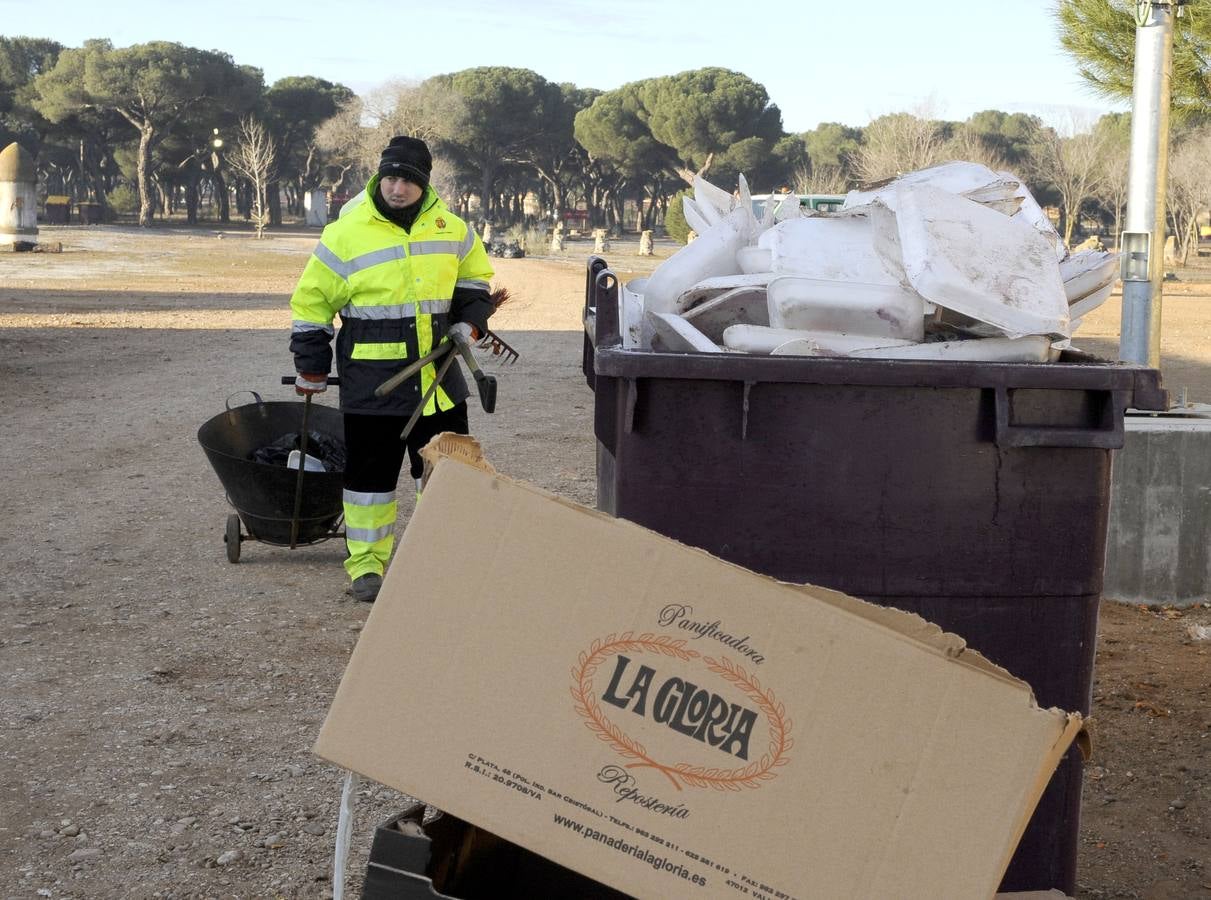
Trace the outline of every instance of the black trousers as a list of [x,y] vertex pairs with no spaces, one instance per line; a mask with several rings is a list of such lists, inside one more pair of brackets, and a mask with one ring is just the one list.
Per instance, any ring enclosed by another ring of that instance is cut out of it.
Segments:
[[437,434],[447,431],[465,435],[469,433],[467,404],[464,400],[451,409],[420,417],[405,444],[399,437],[409,417],[345,413],[343,417],[347,457],[343,486],[349,490],[363,492],[389,492],[395,490],[406,450],[409,459],[412,478],[420,478],[425,468],[418,452]]

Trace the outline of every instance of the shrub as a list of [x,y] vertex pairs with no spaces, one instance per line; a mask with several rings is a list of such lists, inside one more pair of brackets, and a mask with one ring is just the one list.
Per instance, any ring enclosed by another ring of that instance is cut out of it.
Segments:
[[138,212],[139,204],[137,192],[130,186],[126,184],[120,184],[110,191],[106,198],[109,205],[116,214],[129,215]]
[[683,208],[683,198],[687,196],[692,197],[692,191],[688,188],[677,193],[670,201],[664,219],[664,227],[668,237],[680,243],[687,243],[690,228],[685,218]]
[[511,226],[505,233],[505,238],[516,243],[530,255],[548,252],[550,241],[548,229],[537,225],[526,226],[522,224]]

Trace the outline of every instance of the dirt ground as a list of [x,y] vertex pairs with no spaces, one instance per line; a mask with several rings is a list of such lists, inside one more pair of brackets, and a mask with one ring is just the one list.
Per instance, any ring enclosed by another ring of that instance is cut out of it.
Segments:
[[[229,403],[294,399],[278,378],[290,372],[287,297],[317,237],[302,229],[257,241],[238,228],[152,229],[44,228],[42,241],[63,243],[63,253],[0,254],[0,385],[5,403],[0,458],[8,536],[0,545],[0,897],[330,897],[331,852],[341,774],[309,750],[368,610],[346,596],[339,541],[291,550],[246,542],[239,565],[228,564],[221,535],[230,507],[196,440],[197,428]],[[1211,607],[1176,610],[1103,603],[1095,692],[1094,755],[1086,772],[1079,896],[1137,898],[1211,897],[1211,641],[1193,640],[1187,627],[1211,624]],[[497,468],[585,504],[595,502],[593,398],[580,373],[583,262],[590,245],[570,243],[564,256],[496,261],[499,279],[517,298],[493,323],[523,355],[514,367],[487,366],[501,377],[497,415],[472,412],[472,426]],[[1167,288],[1163,352],[1165,385],[1211,403],[1211,286],[1192,274]],[[373,827],[407,802],[392,789],[362,785],[348,882],[357,894]],[[1115,355],[1117,299],[1089,318],[1076,343],[1083,349]],[[629,243],[606,255],[624,276],[651,268]],[[410,492],[402,491],[401,528],[411,512]]]

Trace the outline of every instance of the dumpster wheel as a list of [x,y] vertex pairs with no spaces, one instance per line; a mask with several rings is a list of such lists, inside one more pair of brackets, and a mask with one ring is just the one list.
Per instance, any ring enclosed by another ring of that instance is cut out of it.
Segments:
[[238,563],[240,556],[240,545],[242,538],[240,532],[240,519],[238,515],[233,513],[227,517],[224,539],[226,546],[227,559],[231,563]]

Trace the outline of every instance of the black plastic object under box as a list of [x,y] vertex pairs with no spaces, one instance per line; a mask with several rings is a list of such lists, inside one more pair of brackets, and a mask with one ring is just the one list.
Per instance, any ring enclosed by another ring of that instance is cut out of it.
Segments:
[[[272,544],[289,545],[298,475],[298,469],[260,463],[251,458],[254,452],[301,428],[304,403],[295,401],[261,402],[256,402],[233,407],[211,418],[199,428],[197,438],[247,531],[256,540]],[[343,512],[343,471],[305,472],[297,539],[298,543],[309,543],[329,536]],[[307,431],[344,442],[343,417],[339,410],[313,402],[309,414]]]
[[[1067,352],[1057,363],[976,363],[623,351],[618,326],[619,283],[598,256],[589,260],[585,312],[585,376],[595,391],[598,508],[753,570],[792,583],[810,583],[918,614],[965,638],[969,645],[1030,684],[1040,705],[1089,713],[1098,606],[1102,584],[1112,450],[1122,446],[1124,409],[1165,409],[1168,403],[1156,370]],[[1074,746],[1051,780],[1003,880],[1002,891],[1075,890],[1082,761]]]
[[587,900],[624,900],[628,896],[445,813],[422,825],[425,805],[417,804],[375,829],[363,890],[363,900],[430,900],[435,897],[459,900],[504,900],[541,897],[583,898]]

